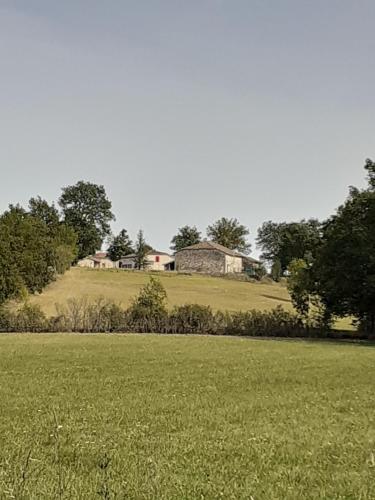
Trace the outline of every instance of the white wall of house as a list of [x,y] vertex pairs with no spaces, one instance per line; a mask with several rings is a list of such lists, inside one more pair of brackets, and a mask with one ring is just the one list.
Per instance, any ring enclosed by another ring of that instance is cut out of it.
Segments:
[[147,256],[147,259],[149,263],[148,269],[151,270],[160,271],[164,271],[165,269],[165,264],[169,263],[172,259],[170,255],[162,254],[151,254]]
[[86,267],[93,268],[94,266],[94,262],[92,259],[88,258],[83,258],[77,262],[77,266],[80,267]]
[[[172,256],[165,254],[161,254],[153,253],[146,256],[147,261],[148,263],[147,270],[158,271],[165,271],[165,265],[173,260]],[[116,263],[116,267],[124,269],[135,269],[135,261],[134,257],[127,257],[125,256]]]
[[95,259],[87,257],[78,261],[77,264],[78,267],[83,267],[99,269],[108,269],[113,268],[115,267],[115,263],[109,259],[108,258],[100,259]]
[[243,262],[241,257],[226,255],[225,256],[225,273],[241,273],[243,270]]

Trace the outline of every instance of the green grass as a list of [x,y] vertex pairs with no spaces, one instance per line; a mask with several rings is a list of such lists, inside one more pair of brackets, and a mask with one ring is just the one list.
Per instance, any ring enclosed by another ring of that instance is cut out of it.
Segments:
[[[215,309],[229,310],[252,309],[271,309],[280,304],[291,310],[292,306],[286,287],[275,284],[250,283],[199,275],[180,275],[172,273],[153,273],[161,280],[167,291],[170,306],[191,303],[210,305]],[[137,294],[139,290],[149,279],[151,273],[143,272],[132,272],[121,270],[93,270],[85,268],[73,268],[63,276],[47,287],[43,294],[33,297],[31,302],[39,304],[46,313],[50,315],[55,313],[55,304],[65,302],[68,298],[87,296],[92,299],[102,296],[115,301],[124,306],[129,305],[131,299]]]
[[0,498],[35,499],[113,499],[252,499],[256,500],[291,499],[375,499],[375,350],[372,346],[312,342],[257,340],[221,337],[134,335],[23,335],[0,335]]

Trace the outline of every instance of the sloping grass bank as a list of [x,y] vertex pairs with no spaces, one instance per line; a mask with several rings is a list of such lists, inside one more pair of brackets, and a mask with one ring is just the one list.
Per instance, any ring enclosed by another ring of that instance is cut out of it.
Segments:
[[128,307],[131,300],[148,281],[151,275],[158,277],[168,293],[168,303],[170,307],[191,303],[211,306],[214,310],[233,310],[233,311],[254,309],[263,310],[270,310],[280,305],[289,310],[293,310],[287,288],[276,284],[250,283],[200,275],[183,275],[175,273],[163,273],[135,272],[123,270],[95,270],[84,268],[73,268],[55,282],[48,286],[42,294],[32,297],[32,303],[38,304],[47,315],[56,314],[55,303],[62,304],[71,298],[78,299],[84,297],[88,297],[93,300],[103,297],[108,300],[114,301],[124,307]]

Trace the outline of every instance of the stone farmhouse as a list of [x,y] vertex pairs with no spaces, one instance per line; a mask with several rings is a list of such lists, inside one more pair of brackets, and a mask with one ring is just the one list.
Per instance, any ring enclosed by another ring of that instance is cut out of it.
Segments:
[[175,270],[182,272],[196,272],[215,275],[219,274],[238,273],[246,272],[251,274],[253,270],[260,266],[260,262],[250,257],[245,256],[221,245],[210,241],[203,241],[203,242],[184,248],[175,253]]
[[[164,252],[154,251],[156,250],[152,250],[147,253],[146,259],[148,263],[147,270],[158,271],[165,271],[174,270],[174,257]],[[123,269],[135,269],[135,262],[136,254],[131,254],[123,257],[116,263],[116,267]]]
[[115,267],[115,263],[107,257],[107,252],[96,252],[94,255],[86,257],[78,261],[77,266],[82,267],[86,267],[98,269],[109,269]]

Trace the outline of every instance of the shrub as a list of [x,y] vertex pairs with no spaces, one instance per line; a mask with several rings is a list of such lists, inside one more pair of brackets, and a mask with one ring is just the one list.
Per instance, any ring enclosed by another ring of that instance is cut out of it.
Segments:
[[212,309],[208,306],[193,304],[186,305],[175,307],[170,314],[169,323],[169,333],[215,333],[215,318]]
[[42,332],[48,330],[48,323],[47,319],[45,315],[39,306],[31,304],[27,302],[15,313],[9,313],[9,320],[11,323],[11,327],[12,331],[21,332]]
[[69,299],[65,305],[56,305],[57,312],[57,316],[50,319],[51,330],[63,332],[110,332],[122,330],[125,326],[124,320],[125,316],[121,308],[116,304],[101,298],[91,302],[85,297],[80,299]]
[[168,322],[168,314],[166,306],[166,301],[167,295],[162,283],[156,278],[150,276],[150,282],[145,285],[140,291],[138,296],[134,299],[131,306],[126,312],[126,324],[129,331],[146,333],[153,332],[163,333],[167,330]]

